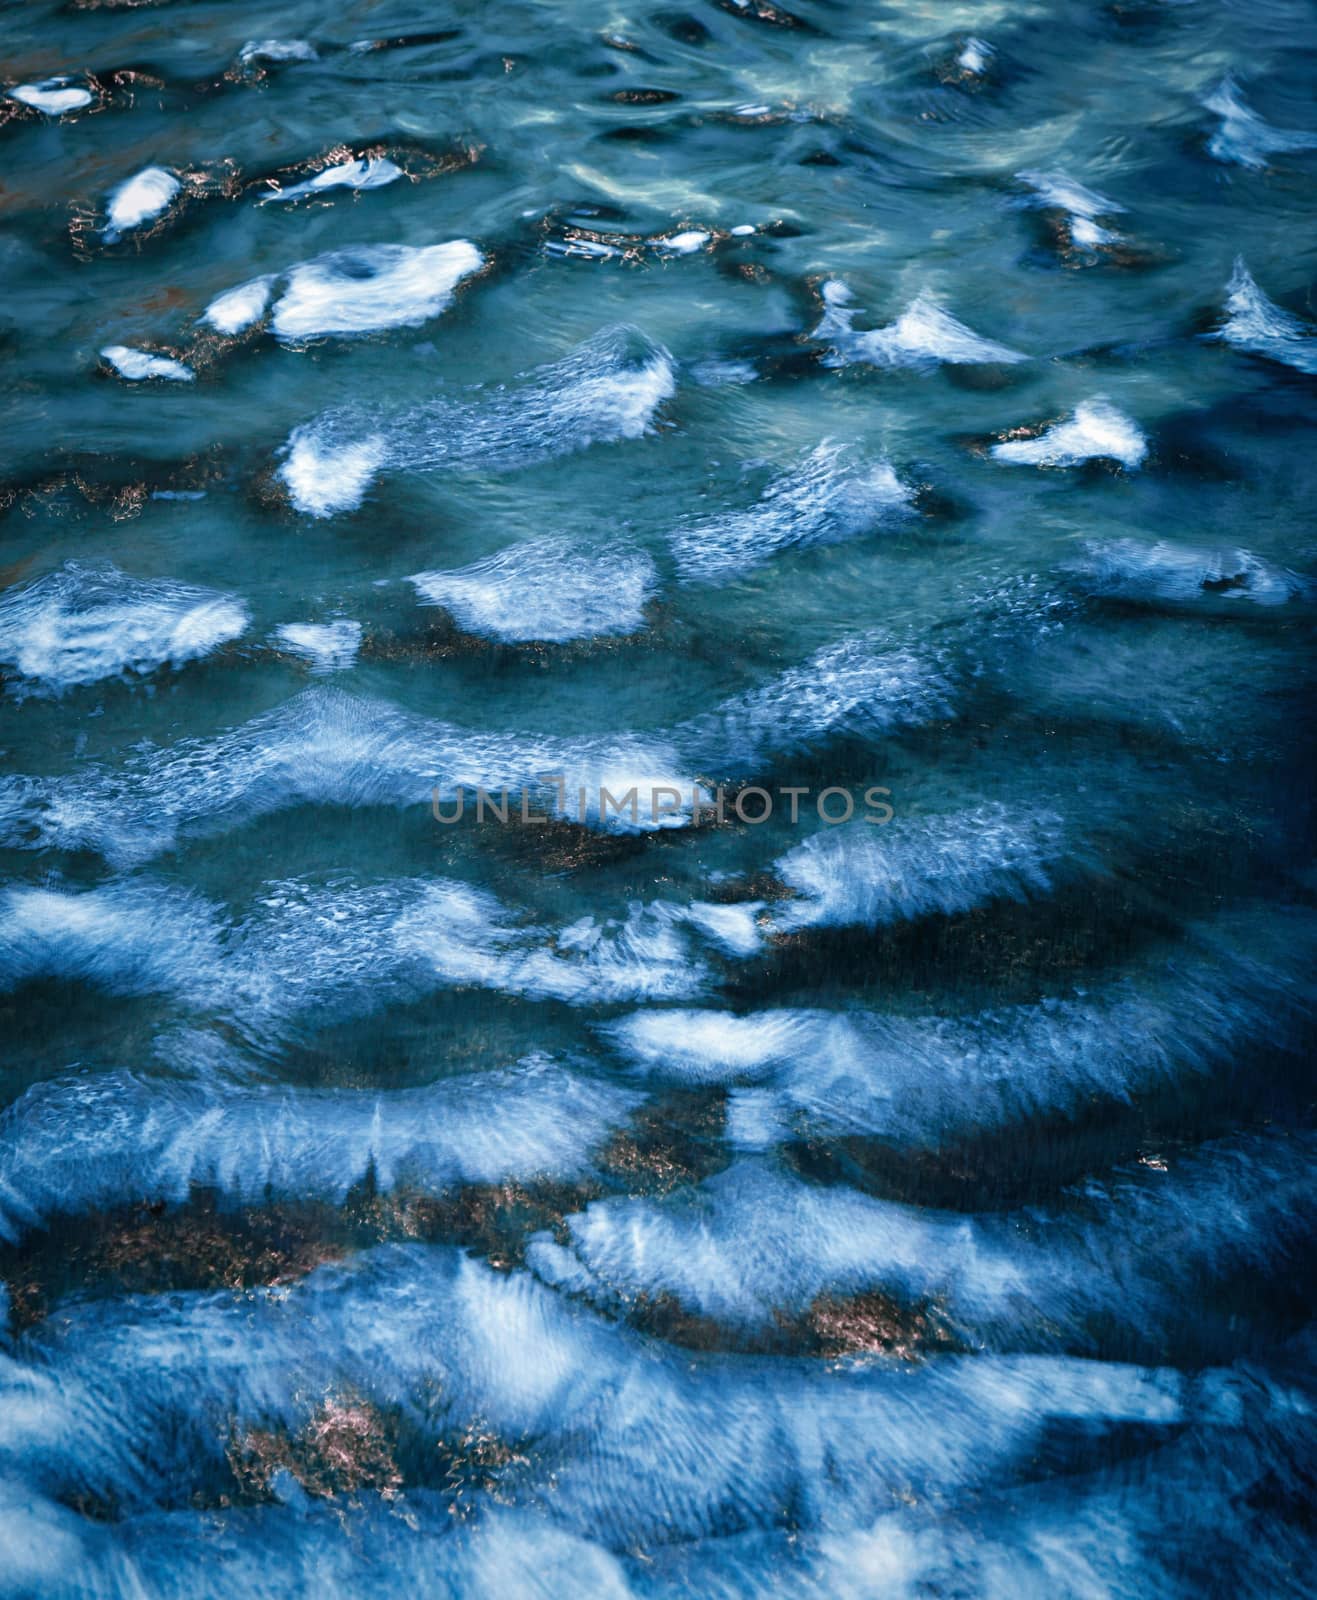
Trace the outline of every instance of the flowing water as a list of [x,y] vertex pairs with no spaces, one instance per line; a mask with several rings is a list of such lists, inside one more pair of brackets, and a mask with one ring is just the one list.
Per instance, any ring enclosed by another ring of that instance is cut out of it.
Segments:
[[31,0],[1,6],[0,322],[3,1110],[0,1114],[0,1594],[22,1596],[1301,1595],[1314,1563],[1312,952],[1313,421],[1317,22],[1304,0],[787,0],[457,1]]

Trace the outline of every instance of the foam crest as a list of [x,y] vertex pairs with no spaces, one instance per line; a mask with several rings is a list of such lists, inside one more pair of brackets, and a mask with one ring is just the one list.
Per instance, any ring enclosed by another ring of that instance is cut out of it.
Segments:
[[99,354],[120,376],[130,381],[157,379],[190,383],[196,379],[193,370],[177,359],[123,345],[109,345],[101,349]]
[[659,406],[675,393],[675,367],[668,352],[632,329],[611,327],[592,337],[563,359],[541,368],[513,388],[475,400],[439,400],[391,418],[372,419],[353,412],[329,413],[292,431],[279,474],[296,509],[321,518],[358,505],[376,474],[382,471],[509,470],[603,444],[638,438],[646,433]]
[[227,336],[235,335],[259,321],[265,314],[277,276],[272,274],[262,276],[222,293],[207,305],[200,320],[204,324]]
[[1097,218],[1123,213],[1123,205],[1086,187],[1062,173],[1054,171],[1025,170],[1015,174],[1032,192],[1034,206],[1064,212],[1072,245],[1082,249],[1093,249],[1118,243],[1121,235],[1101,225]]
[[958,1016],[901,1019],[863,1012],[771,1011],[740,1018],[717,1012],[643,1012],[616,1025],[609,1036],[639,1074],[677,1083],[726,1083],[733,1086],[729,1120],[733,1143],[751,1150],[798,1138],[868,1137],[901,1149],[951,1149],[980,1142],[1039,1118],[1081,1120],[1095,1104],[1121,1104],[1229,1071],[1239,1059],[1272,1051],[1296,1051],[1314,1000],[1302,964],[1311,944],[1306,929],[1290,928],[1295,955],[1273,965],[1233,963],[1224,951],[1187,960],[1165,983],[1142,977],[1115,980],[1089,993]]
[[[474,809],[474,791],[510,792],[513,812],[522,788],[553,816],[609,831],[634,832],[687,824],[694,780],[669,742],[626,735],[570,738],[473,730],[404,712],[386,701],[365,700],[325,686],[310,688],[249,722],[210,739],[184,739],[169,747],[139,749],[114,770],[88,765],[55,780],[11,776],[0,790],[0,838],[30,848],[95,849],[119,864],[146,860],[185,837],[240,825],[260,816],[304,803],[350,807],[432,805],[436,789],[449,816],[460,786]],[[673,787],[684,797],[671,811],[651,816],[650,787]],[[633,786],[638,790],[636,808],[604,799],[601,790],[622,801]]]
[[274,305],[270,328],[278,339],[291,343],[330,335],[345,336],[419,325],[446,310],[460,281],[481,270],[486,260],[469,241],[461,240],[432,246],[366,245],[333,252],[294,266],[287,272],[283,294]]
[[670,540],[680,575],[688,581],[720,582],[757,567],[785,549],[839,542],[871,532],[910,508],[911,495],[887,462],[867,463],[852,450],[825,439],[794,468],[774,478],[753,506],[700,520],[675,532]]
[[244,920],[226,924],[209,902],[159,883],[128,879],[80,893],[17,886],[3,892],[8,921],[0,937],[0,987],[11,988],[31,978],[77,979],[122,994],[166,992],[180,1004],[217,1011],[248,1033],[267,1039],[288,1025],[370,1013],[451,986],[490,988],[529,999],[588,1005],[692,998],[703,990],[709,975],[692,950],[689,930],[712,937],[686,907],[632,903],[621,917],[586,917],[561,927],[529,924],[491,894],[445,878],[314,885],[297,879],[269,882]]
[[116,243],[124,233],[132,231],[157,218],[167,210],[181,191],[182,185],[177,176],[163,167],[149,166],[117,186],[109,195],[106,205],[106,226],[102,234],[106,243]]
[[212,908],[198,897],[162,884],[126,882],[78,894],[51,888],[14,886],[3,891],[4,922],[0,929],[0,987],[11,989],[36,977],[90,982],[117,994],[168,992],[198,1003],[214,995],[219,973],[219,926]]
[[542,1235],[533,1240],[526,1255],[532,1270],[556,1287],[587,1298],[602,1309],[622,1312],[639,1298],[660,1305],[668,1297],[687,1311],[742,1334],[769,1334],[787,1319],[803,1316],[820,1296],[851,1296],[880,1285],[893,1298],[911,1302],[942,1292],[968,1275],[994,1289],[993,1304],[999,1310],[1012,1275],[1003,1258],[982,1259],[971,1222],[875,1200],[844,1187],[814,1188],[759,1159],[742,1157],[680,1204],[619,1197],[596,1201],[567,1220],[568,1243],[563,1246]]
[[641,551],[618,548],[589,553],[558,539],[540,539],[516,545],[463,568],[416,573],[409,580],[425,604],[444,607],[463,631],[507,642],[559,642],[635,632],[645,625],[644,608],[658,585],[653,561]]
[[1311,326],[1273,303],[1259,288],[1240,257],[1236,259],[1225,302],[1227,318],[1214,336],[1241,350],[1265,357],[1309,374],[1317,374],[1317,339]]
[[318,53],[311,43],[302,39],[285,40],[274,38],[249,40],[240,48],[238,58],[244,64],[259,61],[285,62],[290,61],[313,61],[319,59]]
[[275,637],[280,647],[298,656],[308,663],[315,674],[325,674],[352,669],[363,637],[363,626],[357,621],[341,619],[330,623],[318,624],[284,624],[276,629]]
[[322,519],[359,507],[379,471],[387,464],[390,454],[389,442],[382,434],[372,434],[360,439],[334,439],[333,431],[312,423],[294,430],[285,449],[285,458],[277,473],[296,508],[305,514]]
[[1083,402],[1077,406],[1072,417],[1049,427],[1035,437],[1006,439],[993,445],[989,451],[993,459],[1010,464],[1046,467],[1070,467],[1092,460],[1112,460],[1133,471],[1143,463],[1148,451],[1147,439],[1134,421],[1104,399]]
[[20,84],[6,91],[6,97],[53,118],[90,106],[95,98],[87,88],[78,86],[69,77],[57,76],[31,84]]
[[782,903],[771,915],[770,928],[783,934],[821,926],[879,926],[930,915],[954,915],[999,898],[1022,899],[1047,893],[1065,852],[1065,834],[1060,817],[1047,813],[1021,819],[1003,806],[989,803],[962,813],[925,819],[898,819],[886,825],[851,824],[817,833],[776,861],[773,871],[800,898]]
[[1273,155],[1304,151],[1317,148],[1317,134],[1307,131],[1280,129],[1269,125],[1246,103],[1233,77],[1228,75],[1203,101],[1204,107],[1219,118],[1219,125],[1208,140],[1207,150],[1218,161],[1256,170],[1264,169]]
[[404,176],[402,169],[386,157],[357,158],[328,167],[306,181],[283,188],[272,189],[261,197],[260,204],[292,201],[342,188],[358,192],[387,186]]
[[1083,586],[1096,596],[1135,604],[1176,608],[1211,606],[1217,609],[1238,609],[1240,605],[1274,607],[1308,596],[1312,587],[1304,578],[1241,549],[1210,550],[1160,541],[1150,545],[1132,538],[1088,543],[1085,556],[1073,569]]
[[895,322],[882,329],[858,332],[852,326],[857,313],[849,290],[835,279],[823,285],[824,314],[810,338],[830,343],[826,364],[840,366],[856,362],[885,367],[929,367],[939,364],[1011,364],[1028,359],[1024,354],[979,336],[944,309],[928,293],[921,293]]
[[642,1100],[640,1094],[582,1076],[537,1055],[509,1068],[447,1078],[424,1088],[378,1092],[323,1090],[113,1074],[38,1084],[4,1113],[5,1149],[0,1158],[0,1234],[11,1241],[55,1216],[149,1201],[182,1204],[197,1185],[214,1191],[228,1208],[277,1200],[340,1203],[369,1177],[380,1190],[437,1195],[463,1185],[581,1177],[591,1171],[591,1154]]
[[179,667],[244,634],[250,618],[246,605],[234,596],[169,580],[134,580],[111,565],[86,565],[71,561],[33,583],[0,596],[0,656],[24,681],[8,685],[12,694],[60,693],[67,689],[125,675],[147,675],[165,666]]
[[[945,1331],[980,1348],[1065,1350],[1089,1354],[1098,1322],[1159,1353],[1169,1340],[1202,1338],[1178,1327],[1185,1296],[1246,1273],[1277,1284],[1301,1260],[1313,1234],[1312,1138],[1246,1137],[1210,1144],[1178,1162],[1169,1174],[1146,1169],[1108,1185],[1088,1184],[1083,1206],[999,1216],[967,1216],[894,1204],[839,1185],[810,1186],[760,1157],[742,1157],[679,1201],[608,1196],[567,1219],[565,1244],[539,1234],[528,1248],[528,1263],[545,1281],[611,1312],[669,1301],[742,1337],[769,1337],[792,1321],[831,1311],[838,1300],[874,1293],[909,1313],[935,1300]],[[1165,1240],[1183,1241],[1168,1262]]]
[[753,768],[771,754],[792,754],[811,750],[833,737],[877,738],[905,727],[917,727],[950,714],[954,691],[946,670],[935,657],[891,645],[882,634],[860,634],[821,649],[760,687],[730,699],[711,713],[676,731],[681,741],[721,761]]

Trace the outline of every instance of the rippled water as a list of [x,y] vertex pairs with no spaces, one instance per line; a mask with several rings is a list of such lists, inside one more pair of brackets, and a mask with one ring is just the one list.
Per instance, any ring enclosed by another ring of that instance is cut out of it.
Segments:
[[[0,1593],[18,1595],[1126,1596],[1303,1594],[1313,1562],[1313,873],[1309,849],[1314,576],[1313,11],[1297,0],[849,5],[829,0],[632,4],[40,0],[2,7],[3,512],[0,1000],[7,1042],[0,1150]],[[511,793],[509,822],[476,811],[475,787]]]

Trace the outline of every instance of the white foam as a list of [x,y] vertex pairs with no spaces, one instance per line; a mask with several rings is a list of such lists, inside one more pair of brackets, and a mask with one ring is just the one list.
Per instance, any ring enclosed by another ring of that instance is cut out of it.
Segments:
[[214,996],[219,967],[218,923],[211,907],[198,897],[163,884],[125,882],[82,893],[43,888],[11,887],[2,894],[4,916],[0,928],[0,984],[8,990],[35,978],[75,979],[120,994],[168,993],[197,1005]]
[[234,596],[169,580],[144,581],[131,578],[112,566],[88,566],[71,561],[26,587],[10,591],[0,598],[0,658],[12,665],[30,688],[56,692],[128,673],[148,674],[163,666],[180,666],[241,635],[250,621],[246,605]]
[[172,203],[182,188],[180,180],[171,171],[158,166],[150,166],[118,185],[109,195],[106,206],[107,224],[103,235],[107,243],[113,243],[125,232],[133,230],[161,215]]
[[232,336],[260,320],[267,308],[273,287],[277,280],[276,275],[264,275],[222,293],[208,304],[200,320],[223,334]]
[[404,176],[402,169],[386,157],[371,157],[351,160],[325,169],[306,181],[284,188],[273,189],[261,196],[260,204],[289,201],[343,187],[358,191],[384,187]]
[[911,493],[898,479],[889,462],[867,462],[854,451],[827,439],[813,449],[797,466],[774,479],[753,506],[697,521],[672,533],[670,541],[680,574],[688,581],[718,582],[754,568],[784,549],[838,542],[865,534],[909,510]]
[[276,629],[275,637],[281,646],[306,660],[317,674],[348,670],[354,665],[363,635],[362,624],[356,621],[343,619],[326,624],[284,624]]
[[711,236],[708,232],[696,230],[685,230],[674,235],[662,236],[654,240],[655,246],[665,252],[681,255],[692,254],[701,250],[710,240]]
[[1271,155],[1317,149],[1317,134],[1305,131],[1280,129],[1270,126],[1244,101],[1233,78],[1228,75],[1202,103],[1219,118],[1221,123],[1208,141],[1208,152],[1219,161],[1256,170],[1265,168]]
[[538,641],[556,642],[632,633],[644,626],[644,607],[655,591],[658,578],[652,560],[642,552],[623,548],[586,553],[558,539],[542,539],[515,546],[461,569],[417,573],[408,580],[426,603],[447,608],[460,627],[470,633],[511,642]]
[[992,45],[975,37],[970,37],[956,57],[956,63],[965,72],[975,76],[982,75],[987,69],[995,52]]
[[[1090,1444],[1107,1427],[1179,1428],[1220,1404],[1223,1385],[1207,1374],[1051,1357],[945,1356],[923,1363],[726,1362],[663,1348],[582,1310],[522,1272],[502,1273],[453,1249],[411,1243],[368,1251],[274,1290],[127,1298],[116,1304],[68,1304],[0,1367],[0,1472],[23,1472],[35,1492],[115,1494],[116,1530],[161,1502],[181,1504],[225,1470],[226,1451],[253,1429],[302,1432],[328,1397],[347,1395],[405,1420],[409,1438],[433,1460],[452,1459],[453,1441],[494,1439],[512,1456],[504,1487],[524,1508],[549,1507],[554,1527],[617,1550],[651,1549],[780,1526],[783,1506],[792,1507],[792,1530],[867,1528],[897,1500],[939,1506],[1036,1481],[1039,1459],[1071,1432]],[[500,1561],[478,1585],[472,1568],[449,1567],[462,1522],[410,1484],[400,1533],[397,1509],[364,1492],[368,1515],[394,1517],[386,1550],[425,1557],[398,1593],[433,1588],[436,1575],[456,1594],[530,1593],[521,1568]],[[234,1513],[209,1510],[187,1566],[168,1570],[195,1593],[199,1549],[213,1566],[217,1519]],[[591,1592],[599,1565],[577,1558],[570,1575],[554,1560],[546,1592]],[[324,1552],[341,1548],[341,1537],[310,1541],[319,1588],[358,1593],[339,1564],[327,1575]],[[311,1510],[288,1475],[279,1490],[293,1502],[272,1526],[284,1535]],[[432,1506],[446,1529],[434,1539],[417,1539],[415,1527]],[[365,1587],[380,1593],[379,1568],[372,1565]],[[715,1593],[707,1584],[671,1592]]]
[[154,379],[191,383],[196,378],[192,369],[176,359],[122,345],[110,345],[101,349],[100,356],[111,365],[120,376],[130,381]]
[[765,1148],[790,1140],[859,1137],[907,1150],[955,1149],[1035,1124],[1085,1118],[1099,1105],[1117,1105],[1187,1087],[1263,1050],[1299,1050],[1313,998],[1307,977],[1312,930],[1292,925],[1293,948],[1272,965],[1238,962],[1233,943],[1205,955],[1201,948],[1171,966],[1111,981],[1088,992],[958,1016],[905,1017],[860,1011],[776,1010],[739,1017],[718,1011],[644,1010],[603,1030],[637,1075],[678,1084],[727,1084],[730,1127],[740,1148]]
[[1158,541],[1150,545],[1132,538],[1088,543],[1085,558],[1076,569],[1094,594],[1143,604],[1200,605],[1213,603],[1276,606],[1310,594],[1310,585],[1296,573],[1278,567],[1241,549],[1207,549]]
[[1039,206],[1064,211],[1072,244],[1082,249],[1094,250],[1120,242],[1121,235],[1097,222],[1097,217],[1118,214],[1125,210],[1123,205],[1080,184],[1063,173],[1033,170],[1016,173],[1017,179],[1027,185],[1034,193],[1034,203]]
[[851,295],[844,285],[834,280],[823,285],[824,315],[810,337],[831,344],[826,364],[841,365],[857,362],[879,366],[916,368],[938,364],[1016,363],[1029,357],[1001,344],[980,337],[937,304],[927,293],[921,293],[895,322],[882,329],[856,333],[852,325],[857,312],[851,305]]
[[641,1094],[577,1075],[543,1056],[532,1056],[510,1068],[449,1077],[423,1088],[380,1092],[304,1089],[204,1080],[192,1082],[119,1074],[44,1083],[29,1091],[0,1118],[7,1136],[0,1160],[0,1236],[13,1240],[50,1214],[129,1204],[144,1197],[182,1204],[195,1184],[214,1188],[228,1205],[278,1199],[340,1202],[371,1173],[381,1193],[402,1187],[432,1196],[462,1184],[488,1184],[541,1177],[570,1178],[590,1171],[592,1150],[641,1102]]
[[287,61],[314,61],[320,59],[316,50],[308,41],[299,39],[287,40],[268,38],[248,41],[239,50],[239,60],[244,63],[261,60],[280,62]]
[[358,507],[388,456],[386,439],[377,434],[343,444],[329,444],[313,425],[295,429],[285,449],[285,459],[275,475],[284,483],[293,505],[303,513],[321,519]]
[[389,418],[374,412],[343,410],[326,414],[294,430],[280,474],[297,508],[322,517],[356,504],[376,471],[385,469],[420,471],[473,469],[506,470],[605,443],[642,437],[660,405],[675,392],[675,368],[670,354],[635,330],[616,326],[601,331],[565,357],[528,375],[522,383],[476,399],[441,399]]
[[806,1033],[799,1027],[796,1012],[760,1012],[745,1016],[708,1010],[665,1009],[641,1011],[602,1028],[603,1035],[612,1040],[637,1069],[675,1081],[701,1083],[754,1082],[806,1044]]
[[[901,1305],[936,1298],[940,1314],[957,1334],[979,1346],[1083,1347],[1086,1323],[1097,1314],[1118,1321],[1156,1352],[1177,1336],[1183,1317],[1183,1295],[1209,1278],[1225,1279],[1243,1267],[1274,1274],[1292,1268],[1311,1239],[1310,1206],[1317,1184],[1309,1168],[1313,1139],[1301,1135],[1293,1140],[1251,1137],[1209,1146],[1178,1162],[1172,1175],[1089,1187],[1090,1209],[979,1217],[919,1209],[871,1198],[840,1185],[808,1186],[764,1160],[743,1157],[704,1184],[680,1207],[644,1198],[611,1197],[568,1218],[565,1245],[541,1236],[528,1249],[528,1264],[546,1281],[610,1311],[668,1300],[736,1331],[767,1332],[808,1311],[819,1296],[850,1296],[875,1288]],[[1171,1260],[1159,1244],[1169,1237],[1180,1242]]]
[[1123,205],[1079,183],[1065,174],[1055,171],[1025,170],[1017,173],[1017,178],[1034,192],[1039,205],[1065,211],[1073,218],[1082,218],[1091,221],[1102,216],[1122,213],[1126,209]]
[[884,826],[856,822],[818,832],[777,860],[773,870],[800,898],[779,904],[769,915],[770,926],[780,933],[821,926],[877,926],[934,914],[953,915],[998,898],[1023,899],[1047,892],[1064,844],[1060,818],[1046,814],[1021,818],[1000,805],[989,803],[965,812],[927,819],[898,818]]
[[485,265],[481,252],[469,241],[459,240],[434,246],[368,245],[337,251],[294,266],[288,271],[285,289],[275,304],[270,327],[278,339],[291,342],[331,335],[354,335],[420,324],[440,314],[451,304],[457,285]]
[[991,446],[990,455],[996,460],[1010,464],[1056,467],[1074,466],[1093,459],[1114,460],[1130,470],[1137,469],[1146,458],[1148,447],[1146,437],[1131,419],[1108,402],[1101,399],[1080,403],[1070,419],[1055,424],[1036,438],[1004,440]]
[[[299,804],[430,807],[436,787],[449,810],[459,784],[473,812],[476,789],[511,792],[514,814],[523,786],[539,813],[548,805],[565,820],[617,833],[689,826],[694,775],[664,738],[633,735],[553,737],[537,733],[484,732],[410,714],[383,700],[360,699],[328,686],[316,686],[250,721],[209,739],[182,739],[168,747],[135,749],[113,770],[88,765],[52,780],[11,776],[0,788],[0,837],[14,845],[96,849],[118,864],[147,860],[185,835],[233,827],[253,818]],[[650,816],[650,786],[671,787],[684,797],[674,812]],[[601,815],[600,786],[621,797],[632,784],[639,788],[637,815],[611,806]],[[562,775],[561,804],[556,786],[545,787],[545,773]]]
[[21,84],[7,91],[8,98],[50,116],[59,116],[72,111],[81,109],[93,103],[94,95],[87,88],[72,86],[72,80],[66,77],[53,77],[34,84]]
[[878,738],[899,728],[923,725],[949,713],[953,700],[952,685],[936,657],[892,646],[882,634],[861,634],[824,647],[761,686],[726,701],[714,711],[676,730],[683,745],[724,771],[734,767],[751,770],[771,754],[783,755],[812,750],[828,739],[840,737]]
[[1235,263],[1226,298],[1227,320],[1214,336],[1238,348],[1273,360],[1310,374],[1317,374],[1317,339],[1311,326],[1273,303],[1260,289],[1239,256]]
[[758,919],[764,908],[763,902],[750,901],[733,904],[694,902],[684,909],[684,918],[729,955],[741,957],[753,954],[759,950],[763,941]]
[[610,1310],[624,1309],[639,1296],[661,1302],[668,1297],[685,1309],[735,1330],[775,1330],[781,1318],[802,1315],[819,1295],[852,1295],[876,1286],[907,1302],[955,1286],[960,1315],[1001,1310],[1005,1297],[1000,1286],[1010,1270],[968,1221],[871,1199],[844,1187],[814,1188],[758,1159],[743,1157],[700,1187],[689,1204],[676,1208],[649,1200],[616,1198],[595,1202],[567,1220],[568,1243],[562,1246],[542,1237],[531,1243],[527,1262],[541,1278]]

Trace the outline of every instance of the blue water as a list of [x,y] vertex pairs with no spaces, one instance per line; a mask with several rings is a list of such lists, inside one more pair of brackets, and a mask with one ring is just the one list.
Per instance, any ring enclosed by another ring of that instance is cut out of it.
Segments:
[[1314,1297],[1312,702],[1317,20],[1299,0],[844,5],[838,0],[640,0],[635,4],[39,0],[0,7],[0,352],[0,874],[0,1596],[1060,1597],[1307,1594],[1313,1567]]

